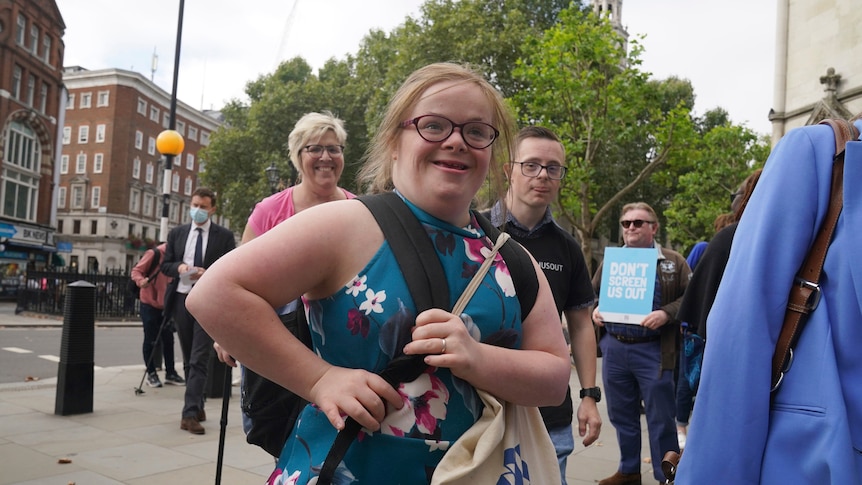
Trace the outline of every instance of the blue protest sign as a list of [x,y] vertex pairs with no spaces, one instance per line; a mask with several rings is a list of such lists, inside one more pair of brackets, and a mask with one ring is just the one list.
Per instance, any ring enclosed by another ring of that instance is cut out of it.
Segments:
[[599,310],[604,321],[639,325],[652,310],[656,273],[657,253],[655,248],[606,248],[605,252],[602,272],[601,293],[599,297]]

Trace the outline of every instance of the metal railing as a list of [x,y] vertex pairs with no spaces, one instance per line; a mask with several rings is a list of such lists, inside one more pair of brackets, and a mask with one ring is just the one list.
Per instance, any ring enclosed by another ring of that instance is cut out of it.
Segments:
[[48,271],[40,271],[28,270],[23,287],[18,289],[17,310],[53,315],[63,315],[67,285],[76,281],[86,281],[96,286],[95,301],[95,319],[138,319],[139,303],[126,289],[131,276],[123,270],[108,269],[103,273],[69,271],[71,270],[55,269]]

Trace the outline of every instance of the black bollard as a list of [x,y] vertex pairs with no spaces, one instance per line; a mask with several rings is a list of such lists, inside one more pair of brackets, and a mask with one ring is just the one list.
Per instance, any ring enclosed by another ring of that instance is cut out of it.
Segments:
[[56,393],[55,408],[55,415],[93,413],[94,372],[94,326],[95,304],[95,285],[85,281],[78,281],[66,286],[64,317]]

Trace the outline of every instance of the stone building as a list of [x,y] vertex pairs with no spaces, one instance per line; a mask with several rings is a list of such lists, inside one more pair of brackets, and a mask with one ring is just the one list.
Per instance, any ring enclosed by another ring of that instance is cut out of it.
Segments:
[[[167,237],[159,233],[163,204],[162,199],[165,170],[162,157],[156,149],[156,138],[169,124],[170,95],[139,73],[119,69],[87,70],[80,67],[67,67],[63,77],[68,93],[62,137],[62,153],[58,164],[59,182],[57,189],[57,240],[71,248],[67,264],[80,270],[130,269],[145,250]],[[169,228],[189,222],[188,210],[192,192],[199,185],[198,174],[204,170],[205,164],[198,152],[209,143],[210,136],[221,124],[213,113],[204,113],[178,101],[176,112],[176,130],[185,138],[184,152],[174,158],[170,177]],[[216,222],[229,225],[217,215]]]
[[796,127],[816,123],[825,118],[841,117],[848,119],[862,112],[862,10],[856,0],[779,0],[777,6],[774,94],[773,107],[769,115],[772,125],[772,139],[773,145],[789,130]]
[[0,0],[0,155],[0,281],[0,298],[13,297],[27,267],[40,268],[51,264],[55,250],[53,189],[56,183],[54,167],[58,159],[57,135],[59,120],[62,116],[62,70],[64,55],[63,35],[66,26],[54,0]]

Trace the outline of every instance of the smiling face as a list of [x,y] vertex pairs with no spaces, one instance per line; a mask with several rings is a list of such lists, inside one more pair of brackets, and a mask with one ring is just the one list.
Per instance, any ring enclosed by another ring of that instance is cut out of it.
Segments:
[[[313,191],[329,191],[334,190],[344,169],[344,153],[334,156],[325,149],[320,157],[313,156],[303,147],[300,152],[301,162],[302,183],[308,185]],[[310,140],[304,145],[320,145],[325,146],[342,144],[332,130],[325,133],[322,137]]]
[[[419,135],[414,124],[401,128],[393,154],[392,179],[395,187],[409,200],[432,215],[458,226],[465,226],[469,219],[469,204],[483,183],[488,172],[492,153],[491,147],[480,149],[472,148],[465,143],[460,128],[456,128],[450,136],[441,142],[428,142]],[[431,114],[442,116],[458,124],[475,120],[494,125],[494,111],[484,92],[474,83],[449,81],[435,84],[426,89],[414,107],[408,111],[405,120]]]
[[[523,176],[521,165],[516,163],[507,165],[506,169],[510,182],[510,192],[511,198],[509,202],[513,208],[520,205],[524,205],[532,209],[544,211],[558,196],[561,181],[549,178],[546,169],[541,169],[538,175],[534,177]],[[565,167],[565,155],[562,145],[554,140],[535,137],[524,138],[519,144],[516,151],[515,162],[526,163],[534,163],[544,166],[556,165]]]

